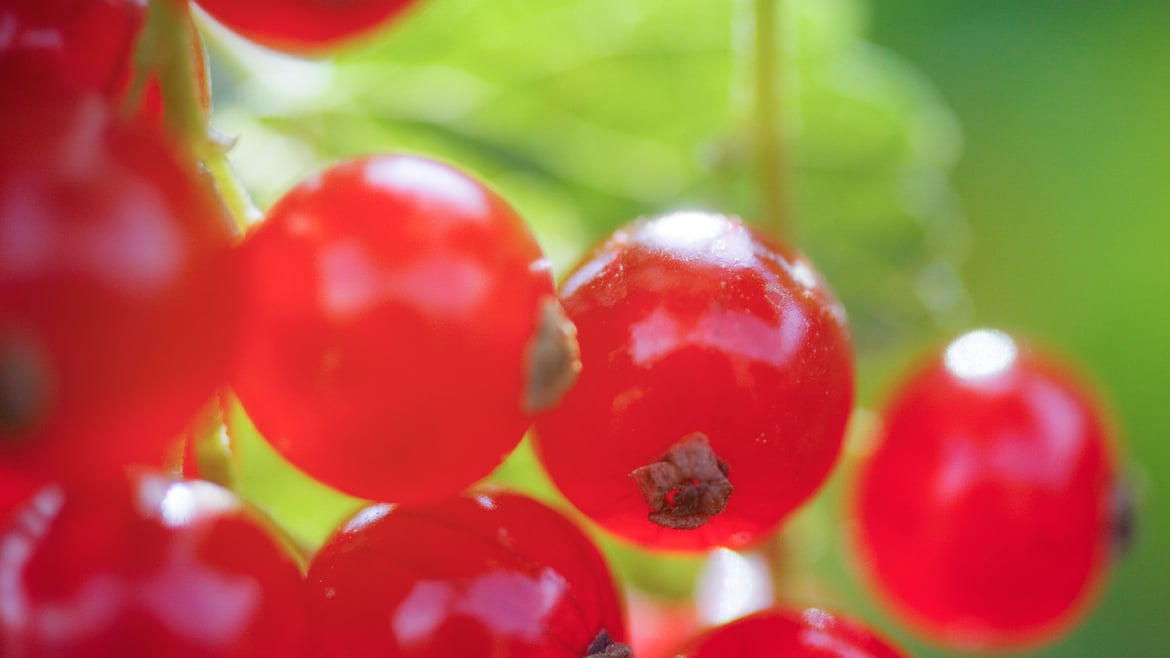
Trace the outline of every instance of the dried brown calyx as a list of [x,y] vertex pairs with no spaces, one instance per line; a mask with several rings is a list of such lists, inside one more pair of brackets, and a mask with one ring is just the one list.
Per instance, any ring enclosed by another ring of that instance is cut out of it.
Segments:
[[52,390],[49,374],[48,360],[35,340],[30,337],[6,330],[0,337],[0,443],[16,444],[34,436],[34,431],[43,420],[50,401]]
[[625,644],[613,641],[605,629],[602,629],[587,649],[584,658],[633,658],[633,654],[631,648]]
[[526,355],[526,380],[522,403],[524,410],[530,414],[539,412],[555,406],[562,396],[573,386],[581,369],[581,365],[575,325],[567,318],[558,300],[549,295],[541,302],[536,331],[528,343]]
[[674,529],[695,529],[704,525],[714,516],[722,512],[734,488],[728,478],[728,466],[716,456],[706,435],[696,432],[676,442],[659,461],[635,469],[629,475],[637,484],[650,508],[649,519],[662,526]]

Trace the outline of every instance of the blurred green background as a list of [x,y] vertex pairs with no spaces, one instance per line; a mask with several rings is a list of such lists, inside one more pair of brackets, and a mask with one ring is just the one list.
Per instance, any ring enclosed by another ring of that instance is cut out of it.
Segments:
[[1170,481],[1170,346],[1170,258],[1165,257],[1170,231],[1170,3],[1153,0],[1098,2],[1075,0],[998,1],[974,0],[932,2],[880,0],[872,8],[874,38],[913,60],[948,100],[963,124],[966,148],[953,176],[973,231],[972,250],[962,272],[975,305],[974,321],[1022,330],[1063,350],[1092,372],[1112,400],[1136,468],[1142,496],[1137,544],[1131,556],[1119,565],[1103,602],[1077,632],[1041,656],[1170,656],[1170,632],[1165,625],[1170,606],[1170,517],[1165,483]]
[[[782,15],[780,104],[799,226],[796,239],[813,256],[848,308],[859,351],[860,403],[876,409],[895,380],[923,351],[969,326],[992,325],[1016,331],[1069,356],[1096,380],[1111,400],[1132,461],[1141,502],[1137,545],[1114,572],[1101,601],[1080,628],[1036,656],[1170,656],[1170,517],[1162,484],[1170,479],[1170,306],[1170,258],[1160,257],[1170,236],[1170,2],[1051,0],[789,0]],[[451,161],[480,175],[528,217],[560,275],[596,240],[634,216],[694,206],[757,217],[759,206],[753,154],[751,3],[684,0],[424,0],[400,23],[325,61],[293,61],[256,51],[215,32],[210,40],[216,129],[240,138],[232,160],[262,208],[311,170],[343,157],[379,150],[409,150]],[[852,568],[841,501],[853,465],[847,460],[830,487],[784,533],[794,568],[811,570],[797,580],[815,585],[777,593],[784,602],[832,606],[871,619],[923,657],[946,655],[919,644],[879,610]],[[244,489],[306,540],[316,541],[353,502],[305,484],[256,442],[244,442]],[[693,563],[656,560],[611,546],[622,574],[636,574],[643,588],[670,590],[693,576]],[[523,451],[498,476],[553,496]],[[248,435],[246,420],[236,413],[236,433]]]

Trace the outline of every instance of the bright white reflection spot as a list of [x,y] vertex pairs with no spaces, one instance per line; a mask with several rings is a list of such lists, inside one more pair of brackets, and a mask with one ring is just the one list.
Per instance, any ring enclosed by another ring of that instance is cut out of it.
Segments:
[[633,325],[630,330],[630,347],[631,355],[635,363],[639,365],[649,365],[678,346],[680,330],[673,317],[668,313],[660,309],[656,309]]
[[[210,649],[224,649],[243,635],[249,625],[256,617],[256,612],[263,600],[263,592],[258,582],[249,576],[222,573],[202,565],[194,554],[196,549],[193,542],[175,549],[166,563],[133,593],[139,600],[138,604],[127,607],[149,610],[153,616],[173,633],[197,639],[199,644]],[[121,607],[107,604],[107,609],[116,610]]]
[[239,505],[238,501],[232,493],[216,485],[202,482],[175,482],[168,487],[162,497],[159,507],[163,522],[168,526],[177,527],[187,524],[198,515],[204,515],[219,511],[229,511],[238,509]]
[[371,185],[397,194],[408,195],[421,204],[432,204],[435,208],[420,208],[425,211],[447,209],[459,215],[461,220],[486,219],[489,215],[489,201],[482,188],[471,179],[439,163],[420,158],[406,157],[372,158],[365,166],[365,180]]
[[647,244],[679,255],[729,264],[742,264],[750,262],[754,256],[751,237],[746,229],[730,218],[717,214],[691,211],[680,211],[651,220],[641,227],[639,238]]
[[771,606],[774,602],[774,595],[769,571],[766,563],[761,556],[753,554],[741,554],[731,550],[720,548],[711,553],[699,577],[696,590],[696,606],[700,620],[707,625],[718,625]]
[[394,505],[385,503],[381,503],[364,508],[347,523],[344,529],[345,532],[353,532],[358,530],[381,519],[394,509]]
[[1017,346],[1007,334],[996,330],[980,329],[960,336],[947,347],[944,356],[944,361],[948,370],[957,377],[968,380],[988,378],[1002,373],[1012,366],[1018,354]]
[[363,245],[354,240],[330,245],[324,249],[320,258],[321,280],[320,294],[322,303],[335,318],[347,318],[361,314],[387,302],[402,302],[436,315],[457,315],[471,312],[490,291],[490,277],[479,265],[463,260],[452,261],[441,254],[421,256],[392,269],[373,260]]
[[830,626],[834,620],[832,615],[823,610],[815,608],[809,608],[802,613],[802,617],[806,624],[814,628],[823,630]]
[[193,492],[185,486],[177,484],[169,488],[163,498],[161,508],[163,519],[169,526],[181,526],[192,518],[196,510],[196,500]]
[[475,502],[482,508],[486,510],[496,510],[496,502],[489,496],[483,494],[474,496]]
[[615,260],[615,255],[610,252],[586,262],[571,274],[561,287],[561,293],[562,298],[570,297],[583,285],[590,283],[608,267]]
[[57,262],[67,262],[75,269],[124,290],[149,294],[163,289],[184,266],[185,252],[179,232],[158,218],[170,216],[171,212],[161,195],[141,181],[127,178],[121,182],[116,201],[118,205],[110,209],[100,225],[90,220],[66,223],[45,220],[44,209],[53,207],[44,197],[48,191],[27,180],[17,180],[9,193],[0,198],[0,210],[6,218],[0,229],[0,271],[19,276],[36,276],[52,270]]
[[25,568],[65,502],[64,492],[59,485],[53,484],[44,487],[22,508],[10,516],[6,532],[0,536],[0,629],[27,627],[29,613],[29,603],[26,599],[27,592],[24,580]]
[[451,603],[455,597],[454,587],[448,582],[417,581],[398,607],[391,621],[391,626],[398,641],[404,648],[426,641],[448,616]]
[[463,593],[455,608],[459,612],[482,621],[497,634],[532,639],[545,630],[549,613],[565,595],[567,584],[559,574],[550,568],[544,568],[536,580],[525,574],[501,571],[488,572],[474,579]]
[[815,289],[817,286],[817,278],[815,272],[808,263],[802,260],[797,260],[791,265],[790,273],[794,280],[806,289]]

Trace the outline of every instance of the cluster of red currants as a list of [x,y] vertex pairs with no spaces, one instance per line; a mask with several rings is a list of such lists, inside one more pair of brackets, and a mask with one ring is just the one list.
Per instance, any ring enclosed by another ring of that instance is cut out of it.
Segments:
[[[197,160],[158,116],[171,111],[167,94],[149,103],[155,72],[135,44],[153,12],[189,17],[186,0],[0,0],[0,419],[0,658],[55,656],[630,656],[622,599],[601,555],[575,521],[523,495],[471,486],[498,466],[534,423],[536,448],[549,475],[575,508],[610,533],[654,550],[744,549],[760,543],[821,486],[837,460],[853,402],[853,359],[843,309],[806,257],[727,215],[687,211],[633,221],[588,255],[557,290],[541,248],[504,199],[464,172],[420,156],[372,155],[337,164],[295,186],[243,240]],[[1127,523],[1118,494],[1110,434],[1093,399],[1064,370],[997,331],[963,335],[907,383],[887,412],[884,432],[857,486],[856,516],[862,559],[893,608],[938,643],[964,648],[1018,647],[1052,638],[1082,613]],[[305,472],[340,491],[379,502],[357,512],[319,549],[307,552],[234,492],[173,469],[193,419],[228,386],[273,448]],[[822,610],[761,612],[679,644],[678,656],[904,656],[869,631]],[[199,4],[229,27],[270,47],[318,51],[399,13],[407,1],[205,0]],[[206,75],[188,83],[207,109]],[[201,49],[190,49],[194,72],[203,71]]]

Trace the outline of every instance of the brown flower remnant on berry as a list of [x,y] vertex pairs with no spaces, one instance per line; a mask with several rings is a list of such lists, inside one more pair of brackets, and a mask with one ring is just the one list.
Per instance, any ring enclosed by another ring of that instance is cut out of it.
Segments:
[[558,300],[554,297],[546,297],[540,306],[536,332],[528,343],[526,355],[526,385],[522,404],[525,411],[531,414],[546,410],[556,405],[564,394],[573,386],[581,369],[581,364],[575,326],[566,316]]
[[661,460],[634,470],[629,475],[637,484],[650,507],[649,520],[668,528],[689,530],[698,528],[710,521],[711,517],[722,512],[734,488],[727,477],[729,466],[717,458],[705,434],[697,432],[682,438],[668,450]]
[[0,444],[8,443],[13,445],[33,436],[32,432],[43,420],[51,401],[52,389],[48,360],[35,340],[28,336],[6,331],[0,338]]
[[631,648],[626,644],[615,642],[610,637],[605,629],[602,629],[587,649],[584,658],[633,658],[633,654]]

